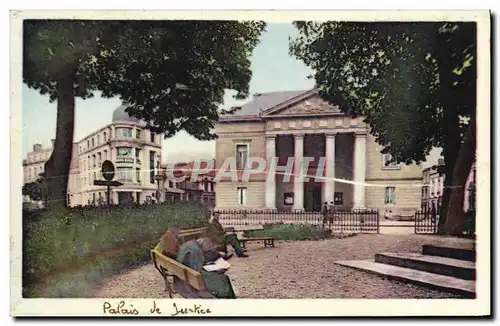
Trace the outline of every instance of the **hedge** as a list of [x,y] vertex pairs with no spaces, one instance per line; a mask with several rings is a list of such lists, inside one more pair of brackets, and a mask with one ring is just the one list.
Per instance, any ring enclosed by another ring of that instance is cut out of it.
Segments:
[[177,203],[146,205],[99,207],[79,207],[55,211],[47,210],[30,213],[23,213],[23,294],[28,297],[88,297],[92,286],[106,277],[121,271],[125,268],[142,264],[150,259],[149,251],[158,241],[161,236],[170,225],[176,224],[184,228],[193,228],[208,225],[208,213],[200,203]]
[[331,231],[323,228],[319,226],[310,225],[306,224],[285,224],[277,223],[279,224],[265,225],[263,230],[259,230],[247,232],[246,236],[251,237],[273,237],[278,240],[317,240],[329,238],[331,235]]

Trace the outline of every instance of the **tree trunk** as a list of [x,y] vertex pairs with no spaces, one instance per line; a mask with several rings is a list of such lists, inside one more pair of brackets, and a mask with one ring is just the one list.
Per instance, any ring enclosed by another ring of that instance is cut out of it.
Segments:
[[476,137],[476,123],[474,117],[470,122],[458,155],[458,157],[453,172],[453,180],[448,207],[446,220],[444,230],[446,235],[461,236],[463,231],[464,221],[464,216],[465,216],[463,207],[464,203],[464,196],[466,183],[475,159]]
[[47,193],[47,204],[52,207],[56,206],[61,207],[67,205],[67,191],[69,172],[72,156],[74,128],[74,122],[75,100],[73,90],[73,73],[69,72],[59,77],[57,83],[57,115],[56,138],[53,152],[45,167],[44,181]]
[[[460,147],[460,135],[457,121],[457,127],[453,128],[448,127],[448,129],[444,138],[443,157],[445,162],[444,171],[444,177],[443,194],[441,200],[440,217],[438,223],[438,234],[445,234],[445,226],[451,190],[454,182],[454,168],[458,158]],[[452,122],[456,120],[453,118]]]

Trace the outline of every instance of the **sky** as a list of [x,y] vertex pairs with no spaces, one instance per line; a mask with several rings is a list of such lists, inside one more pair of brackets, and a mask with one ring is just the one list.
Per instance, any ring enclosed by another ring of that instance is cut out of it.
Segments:
[[[288,38],[297,36],[298,32],[291,23],[275,23],[267,25],[266,31],[261,36],[260,42],[256,47],[251,58],[253,75],[250,84],[250,95],[248,99],[239,101],[233,99],[234,92],[227,92],[222,107],[226,108],[244,103],[250,100],[253,94],[266,92],[309,89],[314,87],[314,80],[306,78],[311,74],[311,70],[303,63],[288,54]],[[51,139],[55,138],[56,118],[56,102],[50,104],[48,97],[42,95],[23,84],[22,105],[22,137],[22,152],[24,157],[32,150],[33,144],[38,143],[50,148]],[[76,109],[74,142],[79,141],[87,135],[111,123],[112,113],[120,104],[119,98],[105,99],[96,94],[92,99],[83,100],[77,97],[75,105]],[[176,162],[188,160],[195,158],[215,158],[215,141],[200,141],[183,131],[170,138],[163,140],[162,157],[163,162]]]

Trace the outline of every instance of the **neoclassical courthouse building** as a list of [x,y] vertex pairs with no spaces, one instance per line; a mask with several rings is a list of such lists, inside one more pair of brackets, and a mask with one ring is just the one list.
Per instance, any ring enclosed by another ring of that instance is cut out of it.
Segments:
[[361,118],[353,118],[340,112],[339,108],[321,100],[315,90],[255,94],[251,101],[243,105],[234,113],[221,116],[215,130],[219,137],[216,142],[216,167],[221,168],[226,158],[236,157],[239,170],[245,166],[248,157],[279,158],[278,169],[286,165],[289,157],[313,157],[314,161],[309,163],[308,175],[315,176],[320,156],[326,158],[325,176],[335,176],[337,181],[323,181],[311,179],[307,182],[297,181],[292,178],[284,180],[283,175],[278,173],[274,175],[267,173],[251,175],[247,183],[240,180],[236,182],[225,177],[217,184],[216,201],[216,209],[232,208],[263,208],[284,210],[295,209],[313,211],[320,210],[323,202],[333,203],[340,208],[370,208],[395,212],[419,209],[421,197],[422,170],[419,165],[388,164],[391,156],[380,154],[382,147],[378,145]]

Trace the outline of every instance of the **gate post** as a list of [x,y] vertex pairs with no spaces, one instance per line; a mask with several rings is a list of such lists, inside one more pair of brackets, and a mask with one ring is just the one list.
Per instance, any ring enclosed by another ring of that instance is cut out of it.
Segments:
[[377,227],[377,234],[380,234],[380,216],[378,208],[376,211]]

